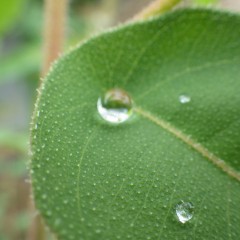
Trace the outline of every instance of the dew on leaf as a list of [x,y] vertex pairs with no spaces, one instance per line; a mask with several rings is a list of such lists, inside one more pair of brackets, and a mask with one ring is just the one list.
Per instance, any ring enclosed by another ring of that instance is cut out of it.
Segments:
[[185,202],[181,201],[181,202],[177,204],[175,209],[177,217],[178,217],[178,219],[181,223],[185,223],[189,221],[193,216],[194,212],[194,207],[192,203],[190,202]]
[[183,104],[189,103],[191,100],[191,98],[189,96],[185,95],[180,95],[179,98],[179,102]]
[[130,96],[124,91],[116,88],[117,89],[112,89],[106,92],[104,96],[100,97],[99,98],[97,102],[97,108],[98,112],[102,118],[108,122],[113,123],[121,123],[126,121],[131,116],[132,112],[132,100]]

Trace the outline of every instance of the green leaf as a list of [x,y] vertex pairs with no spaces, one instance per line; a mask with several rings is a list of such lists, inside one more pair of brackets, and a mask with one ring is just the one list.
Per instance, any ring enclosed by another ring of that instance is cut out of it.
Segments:
[[29,138],[28,134],[19,132],[15,132],[8,129],[6,129],[0,128],[0,147],[5,147],[10,148],[14,150],[24,154],[27,155],[28,143],[28,138]]
[[215,4],[220,1],[218,0],[193,0],[193,3],[199,5],[208,5]]
[[0,14],[0,34],[3,32],[10,26],[17,16],[22,7],[23,3],[23,0],[9,0],[5,1],[1,1]]
[[0,58],[0,77],[1,75],[0,81],[0,85],[8,81],[16,78],[17,79],[26,78],[27,75],[37,71],[39,71],[40,60],[41,60],[42,55],[38,48],[40,48],[39,44],[34,43],[19,49],[11,54],[3,58]]
[[[32,150],[33,154],[31,166],[35,201],[46,222],[60,239],[155,239],[177,239],[214,240],[227,239],[238,240],[240,233],[240,159],[240,139],[239,135],[240,123],[240,41],[240,16],[207,10],[179,10],[161,17],[139,23],[132,23],[93,38],[60,59],[45,80],[36,107],[32,129]],[[119,124],[111,124],[101,118],[97,111],[97,100],[104,92],[114,88],[121,88],[131,96],[134,103],[133,115],[126,121]],[[177,219],[175,207],[181,208],[181,201],[194,212],[192,219],[183,224]]]

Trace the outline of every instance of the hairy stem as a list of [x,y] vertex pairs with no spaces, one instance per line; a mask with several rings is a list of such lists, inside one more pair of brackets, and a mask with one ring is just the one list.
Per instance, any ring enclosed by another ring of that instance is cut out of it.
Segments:
[[40,215],[36,213],[36,210],[32,201],[31,199],[30,206],[30,210],[33,216],[33,219],[27,234],[27,240],[45,240],[45,230],[44,225],[43,223]]
[[176,5],[182,1],[180,0],[156,0],[149,5],[149,6],[144,9],[139,13],[135,16],[134,16],[133,20],[139,20],[146,19],[152,16],[160,14],[170,10]]
[[42,72],[42,76],[45,76],[48,71],[51,64],[59,55],[62,51],[64,43],[65,35],[65,25],[67,6],[68,0],[45,0],[45,13],[44,36],[44,55]]

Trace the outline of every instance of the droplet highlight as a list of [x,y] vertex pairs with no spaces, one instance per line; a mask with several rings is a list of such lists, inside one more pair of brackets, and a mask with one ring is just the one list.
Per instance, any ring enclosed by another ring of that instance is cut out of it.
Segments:
[[98,112],[102,118],[108,122],[113,123],[120,123],[124,122],[129,119],[129,118],[132,114],[132,107],[133,105],[131,97],[123,90],[116,88],[110,90],[106,92],[104,96],[100,97],[99,98],[97,102],[97,108]]
[[185,223],[189,221],[191,219],[192,219],[194,212],[194,205],[190,202],[184,202],[182,201],[178,204],[177,204],[175,209],[176,213],[177,216],[179,221],[184,224]]
[[185,95],[180,95],[179,98],[179,102],[183,104],[189,103],[191,100],[191,98],[189,96]]

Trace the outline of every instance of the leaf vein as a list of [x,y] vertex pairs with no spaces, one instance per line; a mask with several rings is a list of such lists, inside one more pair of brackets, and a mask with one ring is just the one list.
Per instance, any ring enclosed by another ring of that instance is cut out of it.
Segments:
[[193,149],[195,150],[212,163],[230,176],[239,181],[240,181],[240,173],[235,170],[231,167],[227,165],[225,161],[220,158],[212,153],[206,148],[196,141],[189,136],[186,135],[178,129],[159,117],[154,116],[154,115],[149,112],[146,111],[139,107],[135,107],[134,110],[137,113],[141,116],[147,119],[161,127],[167,131],[171,133],[176,137],[181,140]]

